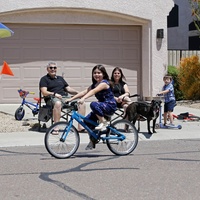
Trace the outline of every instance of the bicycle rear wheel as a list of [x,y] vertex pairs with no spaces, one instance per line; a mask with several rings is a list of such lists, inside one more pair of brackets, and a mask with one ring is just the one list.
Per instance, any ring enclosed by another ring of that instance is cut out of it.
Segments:
[[45,142],[45,146],[47,150],[52,156],[56,158],[63,159],[71,157],[77,150],[79,146],[80,142],[80,138],[79,134],[74,126],[71,127],[65,140],[63,138],[63,134],[64,136],[67,126],[68,128],[68,123],[63,121],[53,124],[50,128],[49,127],[45,135],[44,142]]
[[[136,147],[138,143],[138,133],[134,125],[128,121],[123,119],[122,120],[118,120],[113,122],[111,126],[117,129],[117,131],[118,131],[125,136],[125,138],[124,140],[114,139],[110,139],[106,140],[107,145],[110,151],[115,154],[118,155],[127,155],[131,153]],[[107,137],[117,135],[116,133],[110,130],[107,134]]]

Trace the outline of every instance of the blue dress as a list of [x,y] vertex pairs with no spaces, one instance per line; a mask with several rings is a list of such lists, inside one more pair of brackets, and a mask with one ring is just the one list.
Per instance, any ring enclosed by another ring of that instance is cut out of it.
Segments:
[[[101,91],[95,94],[95,96],[98,100],[98,102],[91,102],[90,106],[93,112],[98,115],[100,116],[104,116],[105,114],[109,115],[113,114],[116,110],[117,106],[114,97],[113,93],[110,87],[109,88]],[[109,82],[106,80],[102,80],[101,83],[103,83],[103,82],[109,85]],[[97,86],[93,85],[92,84],[91,89],[93,89]]]
[[[98,119],[96,115],[98,115],[102,117],[106,115],[112,115],[116,111],[117,107],[116,101],[115,101],[113,93],[110,87],[109,88],[101,91],[95,94],[95,96],[98,100],[99,101],[91,102],[90,107],[92,111],[92,112],[87,115],[86,117],[94,121],[97,121]],[[109,82],[106,80],[102,80],[101,83],[104,82],[109,85]],[[95,85],[91,85],[91,89],[93,89],[97,86]]]

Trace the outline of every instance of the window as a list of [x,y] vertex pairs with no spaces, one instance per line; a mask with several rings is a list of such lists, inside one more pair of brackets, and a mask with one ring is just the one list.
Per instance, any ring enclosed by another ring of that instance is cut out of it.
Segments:
[[[196,30],[197,30],[197,29],[194,22],[191,22],[189,25],[189,31]],[[198,21],[196,21],[196,23],[200,28],[200,22]]]
[[170,12],[168,17],[167,18],[167,26],[168,28],[173,27],[178,27],[179,25],[178,21],[179,23],[178,9],[178,5],[175,4],[175,5],[171,11]]
[[192,36],[194,37],[189,37],[189,50],[200,50],[200,37],[198,36]]

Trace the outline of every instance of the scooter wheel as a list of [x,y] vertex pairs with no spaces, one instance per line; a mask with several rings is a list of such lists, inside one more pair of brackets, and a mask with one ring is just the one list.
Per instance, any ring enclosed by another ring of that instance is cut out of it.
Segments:
[[178,125],[178,129],[182,129],[182,126],[180,125]]

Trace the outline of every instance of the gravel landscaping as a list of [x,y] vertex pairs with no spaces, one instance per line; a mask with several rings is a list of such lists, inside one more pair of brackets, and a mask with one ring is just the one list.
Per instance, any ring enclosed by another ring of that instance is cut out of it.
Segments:
[[19,121],[15,120],[15,118],[14,116],[0,111],[0,133],[18,132],[25,132],[30,130],[30,129],[34,130],[34,126],[38,125],[37,124],[37,120],[23,121],[25,120]]

